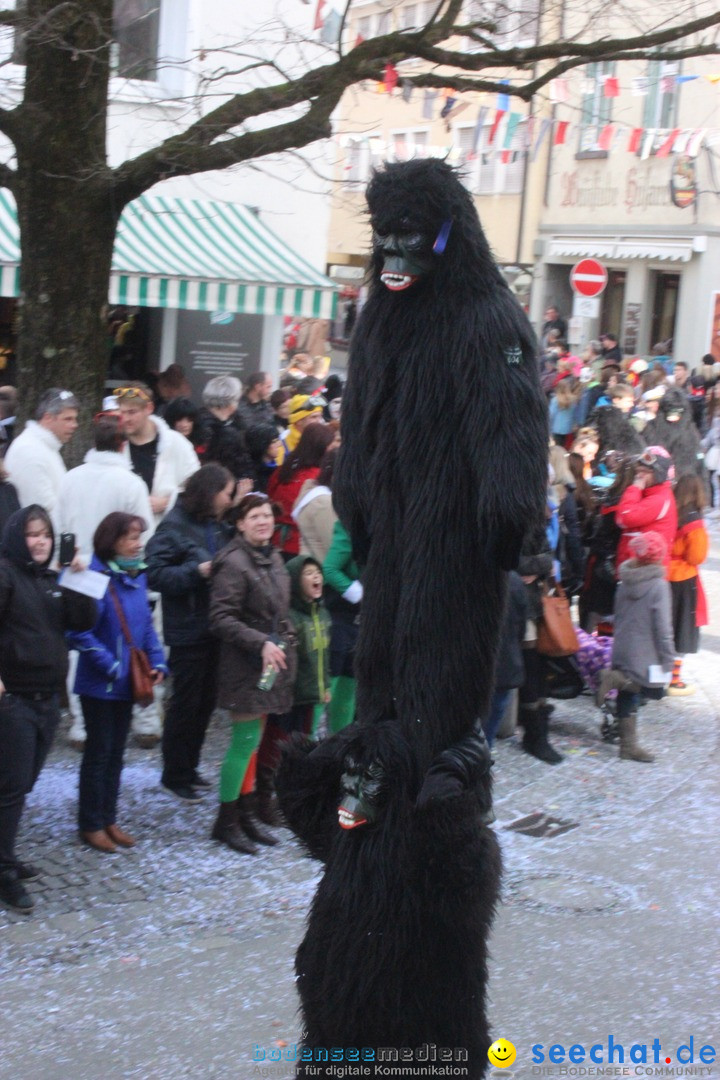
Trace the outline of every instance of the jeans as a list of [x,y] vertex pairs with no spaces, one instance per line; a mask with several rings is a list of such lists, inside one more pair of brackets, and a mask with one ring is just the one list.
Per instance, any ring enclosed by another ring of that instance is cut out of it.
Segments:
[[511,689],[503,690],[495,691],[491,700],[489,711],[486,721],[482,724],[486,739],[489,747],[491,748],[506,709],[512,692]]
[[125,747],[130,727],[133,705],[132,701],[105,700],[82,695],[80,699],[86,728],[86,737],[80,771],[79,798],[79,829],[84,832],[94,832],[116,823],[116,812]]
[[58,695],[36,698],[29,696],[22,697],[6,692],[0,699],[0,872],[16,867],[15,843],[26,796],[32,789],[41,771],[52,743],[60,718]]
[[187,786],[193,782],[208,725],[216,703],[219,641],[212,641],[202,644],[183,646],[171,646],[168,662],[173,681],[169,703],[166,710],[162,742],[163,766],[162,782],[169,787]]

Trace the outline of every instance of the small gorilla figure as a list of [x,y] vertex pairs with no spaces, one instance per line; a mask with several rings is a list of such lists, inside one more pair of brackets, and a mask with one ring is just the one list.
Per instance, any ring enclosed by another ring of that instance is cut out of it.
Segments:
[[299,739],[286,750],[275,782],[287,822],[311,854],[325,863],[325,872],[312,904],[306,936],[297,953],[296,970],[305,1026],[302,1054],[308,1059],[298,1065],[298,1077],[329,1075],[314,1055],[319,1048],[418,1048],[426,1044],[464,1052],[468,1078],[475,1080],[484,1073],[490,1040],[486,1017],[487,941],[497,896],[501,860],[495,835],[483,824],[490,804],[490,756],[482,733],[472,733],[440,754],[422,779],[418,777],[415,756],[397,720],[371,725],[353,725],[319,745]]
[[696,475],[702,479],[706,479],[706,473],[699,434],[692,419],[690,403],[684,391],[678,387],[669,387],[660,402],[658,413],[646,426],[643,431],[643,438],[648,446],[663,446],[672,457],[677,479],[685,475]]
[[449,164],[433,159],[388,165],[374,176],[366,192],[374,234],[369,296],[353,330],[333,497],[360,564],[364,593],[355,666],[358,689],[357,723],[320,746],[289,747],[276,780],[281,806],[292,829],[325,867],[296,964],[306,1034],[304,1048],[417,1048],[425,1044],[466,1050],[469,1080],[483,1076],[489,1040],[485,1008],[487,938],[499,887],[500,864],[496,840],[484,824],[490,807],[489,756],[477,720],[488,710],[506,588],[506,570],[516,565],[525,532],[544,519],[548,461],[548,424],[545,400],[539,385],[536,341],[526,317],[494,263],[471,197]]
[[604,405],[595,409],[589,418],[588,423],[597,430],[599,447],[597,456],[597,460],[602,460],[607,453],[613,451],[630,456],[642,453],[645,447],[643,439],[623,412],[613,405]]

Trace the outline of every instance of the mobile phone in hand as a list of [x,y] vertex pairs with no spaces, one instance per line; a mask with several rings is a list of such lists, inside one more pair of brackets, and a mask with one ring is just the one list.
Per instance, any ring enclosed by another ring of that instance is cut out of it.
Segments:
[[61,566],[68,566],[74,559],[76,548],[76,538],[74,533],[63,533],[60,538],[59,553],[58,561]]

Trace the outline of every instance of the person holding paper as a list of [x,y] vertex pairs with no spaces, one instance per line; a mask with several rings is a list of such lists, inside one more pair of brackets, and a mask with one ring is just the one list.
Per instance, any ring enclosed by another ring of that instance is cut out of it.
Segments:
[[96,604],[89,596],[59,587],[56,573],[49,568],[54,546],[54,534],[49,514],[35,503],[14,513],[6,524],[0,548],[0,901],[22,913],[30,913],[35,903],[23,884],[40,876],[36,869],[19,861],[15,854],[15,843],[26,795],[32,790],[49,751],[60,717],[59,692],[67,674],[68,650],[64,635],[67,630],[83,631],[95,624]]

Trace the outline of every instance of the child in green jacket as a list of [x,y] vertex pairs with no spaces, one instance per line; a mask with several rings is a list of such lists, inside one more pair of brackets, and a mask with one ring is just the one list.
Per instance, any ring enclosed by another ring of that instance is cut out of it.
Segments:
[[257,815],[268,824],[281,824],[273,796],[273,776],[280,759],[280,744],[296,731],[310,735],[316,726],[314,722],[330,699],[330,636],[331,620],[323,604],[323,575],[321,565],[311,556],[298,555],[285,565],[291,579],[290,617],[297,633],[297,672],[292,710],[282,715],[269,714],[257,756],[256,790],[257,802]]

